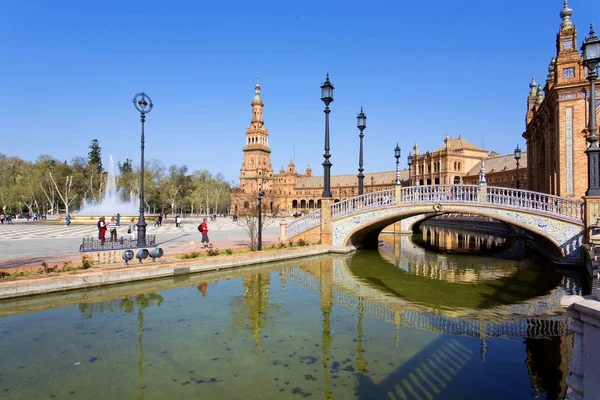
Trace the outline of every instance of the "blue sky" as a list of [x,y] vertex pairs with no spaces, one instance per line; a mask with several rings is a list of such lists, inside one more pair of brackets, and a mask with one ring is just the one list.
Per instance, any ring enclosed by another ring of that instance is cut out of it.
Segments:
[[[146,158],[160,159],[166,166],[176,164],[223,173],[228,181],[238,181],[256,76],[260,74],[266,126],[269,130],[273,169],[277,171],[294,156],[300,172],[310,163],[314,174],[323,174],[324,116],[319,87],[328,71],[335,88],[330,117],[332,174],[357,174],[359,141],[355,118],[362,105],[368,118],[365,133],[365,173],[395,169],[393,150],[397,141],[402,149],[401,166],[405,167],[407,154],[417,140],[422,151],[440,148],[446,133],[455,138],[460,134],[470,142],[505,155],[513,151],[517,143],[524,149],[526,98],[532,73],[544,83],[561,19],[562,0],[529,0],[525,2],[498,2],[475,0],[399,2],[385,1],[293,1],[151,1],[141,2],[23,1],[5,2],[0,17],[0,122],[1,153],[31,160],[44,153],[69,162],[76,155],[87,156],[89,141],[98,137],[107,161],[109,154],[121,161],[128,157],[139,163],[140,120],[130,100],[138,92],[145,91],[156,105],[146,122]],[[580,44],[594,21],[600,26],[600,7],[593,0],[570,0]]]

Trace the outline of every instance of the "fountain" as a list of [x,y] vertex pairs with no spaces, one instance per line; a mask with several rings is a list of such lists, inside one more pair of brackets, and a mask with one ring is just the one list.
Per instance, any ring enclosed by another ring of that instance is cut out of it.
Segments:
[[109,159],[106,189],[104,196],[98,203],[93,201],[83,200],[82,208],[75,215],[84,216],[114,216],[118,213],[122,216],[134,216],[139,214],[139,198],[132,192],[128,201],[123,199],[122,189],[117,190],[116,183],[115,167],[112,155],[110,155]]

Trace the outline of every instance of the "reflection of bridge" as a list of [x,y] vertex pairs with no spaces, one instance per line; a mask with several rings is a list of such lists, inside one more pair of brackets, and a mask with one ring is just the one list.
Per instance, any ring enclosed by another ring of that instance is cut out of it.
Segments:
[[[484,310],[475,310],[463,314],[462,318],[432,314],[426,307],[416,305],[393,296],[389,296],[375,289],[363,285],[349,272],[342,259],[336,259],[333,266],[332,297],[335,303],[387,321],[399,327],[403,325],[432,331],[437,333],[457,335],[465,335],[482,339],[505,336],[533,338],[560,336],[566,334],[566,325],[564,317],[555,315],[560,311],[560,299],[564,293],[560,290],[555,290],[548,296],[520,304],[502,307],[490,311]],[[285,275],[308,289],[321,291],[322,280],[307,270],[299,268],[288,268]],[[551,316],[537,317],[540,313],[555,314]]]
[[508,188],[488,187],[484,184],[478,185],[443,185],[408,187],[400,187],[366,194],[331,204],[331,199],[323,199],[322,203],[327,212],[315,211],[289,224],[286,229],[286,239],[319,236],[324,244],[328,243],[337,248],[353,248],[375,243],[378,235],[385,227],[404,219],[425,214],[433,216],[450,213],[463,213],[479,215],[501,221],[525,229],[549,240],[559,249],[564,258],[578,258],[584,234],[583,202],[536,192]]

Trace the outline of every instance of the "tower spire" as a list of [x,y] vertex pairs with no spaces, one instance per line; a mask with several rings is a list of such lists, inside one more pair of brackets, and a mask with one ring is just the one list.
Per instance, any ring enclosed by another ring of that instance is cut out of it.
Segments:
[[532,79],[530,85],[529,83],[530,90],[529,94],[533,99],[536,95],[536,89],[538,84],[537,83],[534,76],[532,74]]
[[573,13],[573,10],[569,7],[568,2],[568,0],[564,0],[564,6],[560,13],[560,17],[561,17],[563,21],[560,26],[562,30],[563,29],[568,28],[572,28],[573,24],[571,20],[571,17]]

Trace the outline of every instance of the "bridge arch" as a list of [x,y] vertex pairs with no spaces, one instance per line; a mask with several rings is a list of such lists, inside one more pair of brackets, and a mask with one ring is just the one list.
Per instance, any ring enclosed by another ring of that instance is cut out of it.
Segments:
[[[579,247],[582,243],[583,237],[582,227],[577,224],[545,218],[541,215],[532,214],[525,216],[512,210],[505,210],[490,206],[482,205],[477,206],[451,205],[446,204],[436,215],[441,215],[445,213],[468,213],[495,219],[509,225],[514,225],[548,240],[557,250],[557,254],[565,258],[579,258]],[[354,213],[333,222],[334,247],[347,248],[357,248],[364,247],[377,242],[378,235],[385,227],[403,219],[422,215],[428,219],[432,217],[432,204],[410,206],[389,206],[375,211]]]

